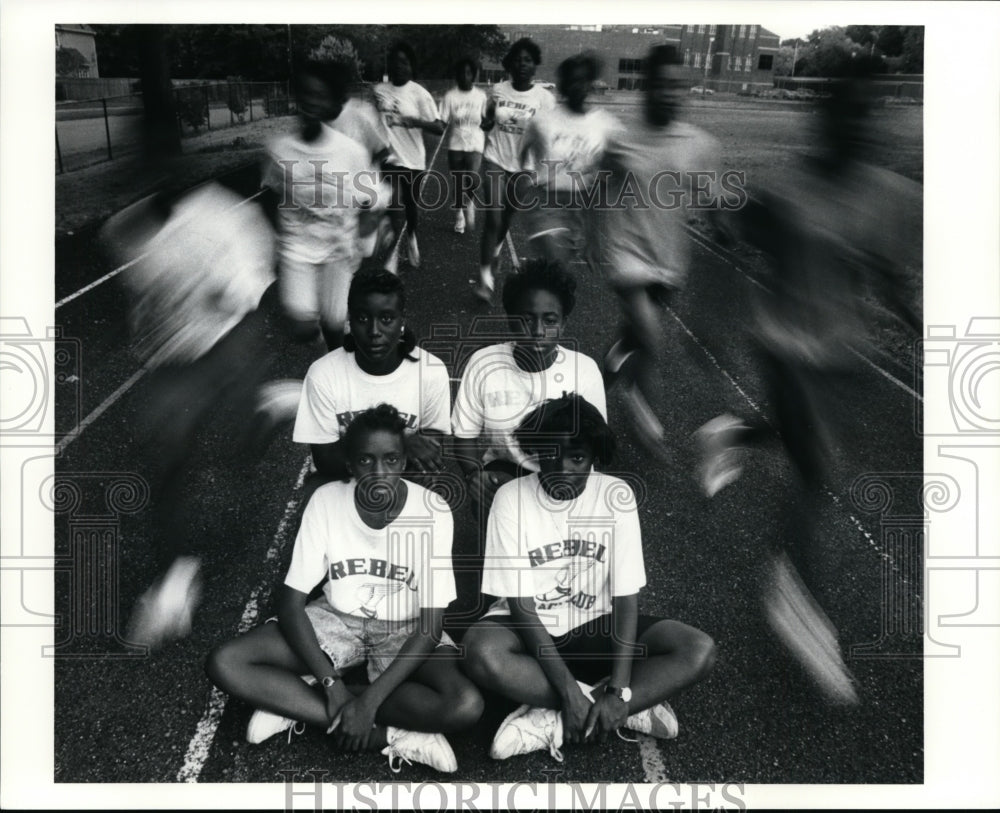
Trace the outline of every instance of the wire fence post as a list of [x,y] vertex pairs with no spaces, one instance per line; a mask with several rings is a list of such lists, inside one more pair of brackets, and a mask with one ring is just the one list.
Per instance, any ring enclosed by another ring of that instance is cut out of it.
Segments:
[[248,100],[250,113],[250,118],[251,124],[254,120],[253,113],[253,85],[251,84],[244,87],[249,87],[249,91],[246,91],[246,95]]
[[58,128],[56,125],[55,132],[55,140],[57,155],[58,171],[60,175],[65,171],[64,168],[59,141],[58,132]]
[[204,85],[203,87],[205,103],[205,112],[206,116],[207,130],[211,131],[211,109],[210,107],[208,85]]
[[106,134],[108,158],[109,161],[113,160],[112,149],[109,125],[106,99],[102,98],[102,103],[104,119]]
[[227,97],[229,102],[230,126],[233,126],[234,120],[233,108],[236,104],[233,93],[233,85],[231,81],[227,80]]

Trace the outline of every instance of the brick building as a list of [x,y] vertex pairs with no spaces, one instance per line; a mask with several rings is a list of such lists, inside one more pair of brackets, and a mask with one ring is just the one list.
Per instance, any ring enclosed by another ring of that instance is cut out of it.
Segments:
[[[554,82],[556,68],[561,61],[582,51],[592,51],[603,60],[602,80],[614,89],[637,90],[645,87],[643,60],[651,46],[663,44],[675,45],[683,58],[692,86],[703,85],[719,91],[740,91],[744,86],[773,87],[773,63],[779,47],[779,36],[756,25],[500,25],[510,43],[526,36],[534,40],[542,50],[542,63],[536,74],[537,81]],[[496,82],[506,77],[500,64],[487,62],[483,66],[479,81]]]

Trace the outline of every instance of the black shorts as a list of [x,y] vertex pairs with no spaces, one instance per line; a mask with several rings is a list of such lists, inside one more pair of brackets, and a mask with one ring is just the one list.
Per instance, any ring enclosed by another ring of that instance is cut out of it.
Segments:
[[[563,635],[553,637],[554,648],[570,670],[574,677],[588,683],[595,683],[610,675],[615,661],[613,650],[614,633],[611,614],[606,614],[578,627]],[[664,619],[639,613],[637,620],[636,641],[650,628]],[[510,616],[497,615],[482,620],[503,626],[518,634],[518,629]],[[638,643],[632,656],[634,660],[645,659],[645,648]],[[538,660],[547,656],[545,649],[535,655]]]

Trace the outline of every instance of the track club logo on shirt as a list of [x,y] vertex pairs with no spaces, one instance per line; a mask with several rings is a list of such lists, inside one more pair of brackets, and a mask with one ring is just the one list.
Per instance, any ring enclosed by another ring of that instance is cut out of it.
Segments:
[[554,584],[548,591],[537,594],[534,598],[537,610],[545,610],[569,603],[581,609],[589,609],[596,600],[596,596],[576,588],[574,584],[579,576],[587,572],[599,562],[604,563],[606,559],[606,546],[593,540],[574,538],[551,544],[529,551],[528,556],[531,567],[538,567],[562,558],[573,558],[555,573]]

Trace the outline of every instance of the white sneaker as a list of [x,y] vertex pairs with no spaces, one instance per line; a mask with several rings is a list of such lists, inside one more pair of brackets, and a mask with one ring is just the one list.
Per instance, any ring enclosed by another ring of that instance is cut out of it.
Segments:
[[467,203],[465,210],[465,223],[469,229],[473,229],[475,227],[476,213],[475,204],[471,201]]
[[274,713],[259,709],[254,711],[248,724],[246,735],[247,742],[251,744],[258,744],[285,730],[289,730],[289,742],[293,733],[300,734],[305,731],[305,724]]
[[830,702],[839,705],[855,705],[858,699],[852,676],[844,663],[834,627],[801,580],[788,558],[783,554],[776,558],[772,582],[765,597],[765,614],[772,629],[807,672]]
[[522,705],[504,719],[495,736],[491,747],[490,756],[495,759],[500,760],[540,750],[548,750],[551,756],[559,762],[564,761],[560,749],[563,743],[563,729],[561,713],[555,710]]
[[706,496],[711,498],[723,488],[737,480],[742,475],[742,468],[737,459],[734,438],[736,431],[747,427],[737,418],[727,413],[716,417],[707,422],[694,433],[700,452],[700,458],[696,476]]
[[643,711],[631,715],[626,719],[625,727],[633,731],[651,736],[660,739],[672,739],[677,737],[679,732],[679,725],[676,715],[668,702],[664,701],[659,704]]
[[388,726],[386,730],[387,746],[380,752],[388,757],[390,769],[395,773],[401,772],[401,761],[410,764],[417,762],[430,766],[441,772],[450,773],[457,771],[457,761],[454,753],[446,738],[439,733],[415,732]]
[[635,348],[627,349],[625,339],[618,339],[609,349],[605,355],[603,367],[606,389],[613,387],[620,377],[625,364],[636,352]]
[[466,220],[463,211],[459,210],[457,214],[454,226],[454,232],[458,234],[464,234],[466,227]]
[[408,261],[413,268],[420,268],[421,260],[416,234],[410,234],[408,238]]
[[198,577],[200,562],[197,557],[181,556],[174,560],[166,574],[143,594],[138,601],[130,622],[127,638],[130,642],[155,648],[170,640],[187,636],[191,630],[193,613],[200,599],[201,585]]

